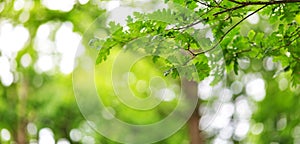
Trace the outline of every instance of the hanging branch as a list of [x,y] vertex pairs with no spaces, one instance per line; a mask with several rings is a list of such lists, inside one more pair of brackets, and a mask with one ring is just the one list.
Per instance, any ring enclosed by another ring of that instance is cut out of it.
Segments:
[[193,54],[191,58],[184,63],[183,66],[187,65],[190,61],[197,57],[198,55],[206,53],[213,50],[214,49],[221,43],[226,36],[228,34],[241,23],[248,18],[259,11],[268,6],[269,5],[265,5],[260,8],[251,13],[242,19],[233,26],[228,30],[226,32],[219,40],[218,42],[209,49],[208,50],[197,53],[191,53]]
[[[202,54],[206,53],[213,50],[223,41],[227,34],[228,34],[235,28],[245,20],[254,14],[268,6],[271,5],[277,4],[292,3],[300,2],[300,0],[293,0],[277,1],[261,2],[263,1],[251,2],[241,2],[234,0],[228,0],[234,3],[239,4],[239,6],[234,7],[225,9],[225,10],[219,12],[214,14],[214,15],[218,15],[223,13],[236,10],[247,6],[254,5],[265,5],[261,7],[248,15],[242,19],[234,25],[228,30],[226,31],[224,35],[222,35],[218,42],[211,47],[210,49],[197,53],[193,53],[192,57],[183,64],[185,65],[189,63],[189,62],[199,55]],[[194,25],[188,25],[182,28],[188,28]]]
[[260,8],[251,13],[242,19],[233,26],[228,30],[226,32],[213,47],[205,51],[200,52],[195,54],[196,56],[210,51],[216,48],[223,40],[226,36],[228,34],[241,23],[248,18],[254,14],[261,10],[267,6],[269,5],[265,5]]

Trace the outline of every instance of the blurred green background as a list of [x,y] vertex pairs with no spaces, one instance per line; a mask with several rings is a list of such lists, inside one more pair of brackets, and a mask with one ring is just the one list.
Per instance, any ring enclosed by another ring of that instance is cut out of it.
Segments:
[[[80,44],[87,48],[88,38],[80,41],[83,35],[88,33],[88,29],[96,30],[100,28],[105,29],[108,17],[106,11],[125,4],[133,10],[137,7],[143,9],[151,9],[163,7],[162,2],[154,1],[146,1],[141,5],[136,5],[134,1],[113,1],[81,0],[77,1],[67,0],[60,1],[56,0],[0,0],[0,7],[0,139],[0,143],[32,143],[48,144],[57,143],[61,144],[74,143],[85,143],[89,144],[96,143],[116,143],[105,138],[93,131],[80,113],[74,96],[72,84],[72,73],[76,49]],[[300,85],[291,86],[289,73],[283,73],[280,63],[274,62],[271,57],[260,60],[250,59],[246,57],[239,60],[239,76],[229,72],[226,83],[221,83],[214,86],[209,85],[211,78],[207,78],[199,83],[198,90],[200,105],[200,112],[201,118],[199,122],[202,128],[201,132],[206,138],[207,143],[225,144],[238,143],[270,143],[274,144],[285,143],[300,143],[300,112],[299,105]],[[177,100],[174,95],[178,94],[179,81],[169,79],[172,83],[170,93],[172,94],[159,108],[144,112],[135,111],[128,109],[124,106],[117,106],[118,102],[104,82],[98,82],[96,85],[106,90],[101,92],[104,100],[123,121],[140,124],[155,122],[165,117],[175,105]],[[147,60],[136,65],[148,71],[149,75],[143,74],[133,68],[132,74],[135,79],[131,88],[142,97],[150,93],[145,88],[150,81],[148,77],[155,75],[163,75],[157,66],[150,64]],[[189,143],[189,135],[186,125],[169,138],[158,143],[182,144]],[[264,29],[265,22],[261,16],[257,15],[256,19],[252,19],[242,25],[245,31],[252,29]],[[99,30],[99,34],[105,33]]]

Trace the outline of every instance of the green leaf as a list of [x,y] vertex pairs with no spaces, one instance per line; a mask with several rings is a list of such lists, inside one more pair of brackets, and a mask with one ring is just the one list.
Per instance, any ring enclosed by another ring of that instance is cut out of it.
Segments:
[[254,30],[250,30],[248,33],[248,35],[247,35],[249,40],[252,41],[253,40],[255,35],[255,31]]

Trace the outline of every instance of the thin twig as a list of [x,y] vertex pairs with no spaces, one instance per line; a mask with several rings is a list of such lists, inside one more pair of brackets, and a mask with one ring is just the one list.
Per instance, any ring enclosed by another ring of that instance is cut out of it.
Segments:
[[188,48],[189,49],[185,49],[193,56],[195,56],[195,54],[190,48],[190,43],[187,44]]
[[290,46],[294,41],[298,40],[300,36],[299,34],[299,37],[297,37],[292,40],[288,43],[279,47],[272,50],[273,51],[275,51],[281,49],[281,48]]
[[295,59],[299,61],[300,61],[300,57],[296,57],[292,52],[291,55],[294,59]]
[[[287,39],[291,39],[294,35],[295,36],[299,35],[299,37],[297,37],[292,40],[288,43],[286,44],[273,49],[272,48],[272,52],[273,52],[284,47],[287,47],[288,46],[298,39],[300,36],[298,32],[300,31],[300,27],[296,27],[298,28],[293,32],[291,34],[289,38]],[[284,40],[282,39],[277,42],[281,42]]]
[[234,53],[236,55],[238,55],[245,52],[249,52],[253,50],[251,49],[244,49],[246,50],[242,50]]
[[194,1],[199,3],[207,7],[213,7],[213,6],[207,3],[203,2],[199,0],[194,0]]
[[213,0],[214,2],[214,4],[211,4],[203,2],[199,0],[193,0],[207,7],[213,8],[213,7],[217,8],[221,8],[226,9],[224,7],[220,6],[220,4],[215,1],[217,0]]
[[202,19],[200,20],[199,20],[190,24],[189,24],[185,26],[180,27],[171,29],[172,30],[177,30],[186,29],[196,25],[207,20],[208,19]]
[[[207,18],[203,18],[205,19],[201,19],[197,21],[192,23],[185,26],[180,27],[176,28],[168,29],[171,30],[177,30],[186,29],[196,25],[209,19]],[[199,17],[202,17],[207,14],[211,11],[215,9],[215,7],[214,7],[210,9],[206,12],[200,15]]]
[[236,10],[247,6],[248,5],[241,5],[239,6],[238,6],[231,8],[226,9],[222,11],[218,12],[212,15],[216,16],[223,13]]

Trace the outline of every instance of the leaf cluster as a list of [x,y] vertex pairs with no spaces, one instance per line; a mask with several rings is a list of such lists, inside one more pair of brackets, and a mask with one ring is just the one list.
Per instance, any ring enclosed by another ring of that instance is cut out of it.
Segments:
[[[184,75],[189,79],[200,80],[211,74],[212,69],[215,75],[221,75],[225,69],[215,67],[217,62],[221,60],[225,61],[224,65],[228,71],[234,70],[237,75],[238,69],[238,60],[246,57],[252,59],[261,59],[265,57],[274,57],[274,60],[282,62],[283,67],[289,67],[292,73],[294,84],[300,83],[300,71],[299,62],[300,58],[299,43],[299,24],[297,21],[300,14],[298,0],[292,1],[238,1],[232,0],[226,1],[204,0],[165,0],[169,5],[168,9],[157,10],[152,13],[141,13],[135,12],[133,18],[129,16],[125,27],[111,23],[110,27],[112,31],[111,36],[102,42],[98,55],[97,63],[103,62],[109,54],[110,49],[116,46],[120,46],[129,49],[139,51],[145,51],[149,54],[154,55],[153,60],[155,63],[158,57],[163,57],[169,60],[165,62],[166,68],[165,75],[172,73],[173,76],[178,76],[178,72],[173,69],[184,68],[189,72],[189,66],[195,66],[198,72],[197,77],[192,73]],[[244,30],[247,25],[246,19],[256,14],[260,20],[255,29],[250,29]],[[213,36],[210,38],[208,37],[210,29]],[[218,56],[218,59],[212,58]]]

